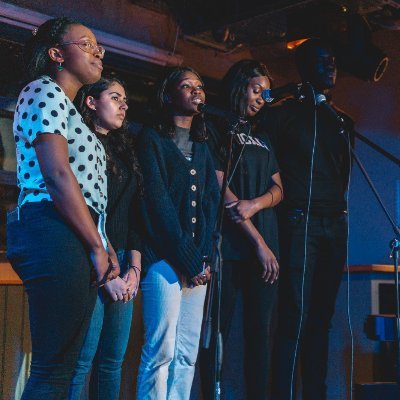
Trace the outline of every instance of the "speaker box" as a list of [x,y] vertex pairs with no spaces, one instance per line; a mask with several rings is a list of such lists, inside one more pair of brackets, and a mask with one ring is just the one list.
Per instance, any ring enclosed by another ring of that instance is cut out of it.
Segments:
[[378,382],[374,383],[361,383],[355,385],[354,400],[400,400],[400,392],[398,387],[396,383],[388,382]]

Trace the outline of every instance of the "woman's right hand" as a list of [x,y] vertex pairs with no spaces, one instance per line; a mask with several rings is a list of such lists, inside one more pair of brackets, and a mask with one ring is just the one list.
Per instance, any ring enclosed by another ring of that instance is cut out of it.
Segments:
[[231,202],[225,205],[225,208],[227,212],[228,216],[233,222],[238,223],[242,222],[254,216],[260,209],[256,198],[249,200],[239,200]]
[[261,277],[265,282],[274,283],[278,279],[279,273],[279,265],[277,260],[275,256],[264,241],[260,241],[256,247],[256,251],[257,257],[261,264],[263,269]]
[[200,273],[191,279],[192,283],[196,286],[203,285],[207,283],[207,281],[209,281],[211,277],[210,266],[208,266],[204,269],[204,273]]
[[120,274],[120,269],[118,263],[112,260],[107,253],[104,248],[99,248],[90,252],[90,256],[96,275],[94,285],[100,287],[106,283],[116,278]]

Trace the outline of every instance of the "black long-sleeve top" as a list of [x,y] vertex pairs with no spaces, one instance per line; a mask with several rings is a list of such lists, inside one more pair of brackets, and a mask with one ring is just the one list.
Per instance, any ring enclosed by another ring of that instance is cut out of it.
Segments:
[[[318,108],[314,116],[314,107],[306,102],[302,103],[294,100],[288,100],[283,105],[269,109],[266,114],[265,122],[267,131],[274,147],[276,156],[280,167],[285,196],[283,204],[290,208],[306,209],[309,195],[310,174],[311,160],[313,156],[313,147],[314,131],[316,127],[316,141],[313,170],[313,181],[311,199],[311,212],[320,215],[328,215],[345,210],[347,206],[345,196],[348,180],[350,162],[349,157],[348,143],[340,133],[340,127],[334,117],[325,108]],[[353,132],[353,121],[345,114],[338,111],[340,115],[344,118],[351,143],[354,139]]]
[[137,178],[132,167],[115,154],[110,146],[108,145],[109,137],[105,136],[100,138],[106,150],[108,162],[111,158],[119,173],[115,173],[107,168],[108,192],[107,217],[106,224],[106,233],[114,249],[136,250],[141,251],[141,241],[138,233],[140,221],[138,215],[138,185]]
[[160,260],[165,259],[190,279],[202,271],[203,256],[209,256],[211,252],[211,238],[215,223],[219,196],[219,189],[216,177],[214,165],[206,143],[194,141],[192,149],[193,153],[192,161],[187,160],[172,139],[161,135],[153,129],[147,127],[137,136],[137,145],[138,157],[143,176],[143,194],[140,207],[145,231],[142,240],[142,265],[144,269],[150,265]]

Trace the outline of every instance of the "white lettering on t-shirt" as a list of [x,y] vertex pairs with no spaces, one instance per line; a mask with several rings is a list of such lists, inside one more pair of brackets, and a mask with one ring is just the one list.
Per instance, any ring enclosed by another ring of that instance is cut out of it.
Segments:
[[248,145],[253,145],[258,146],[264,148],[269,151],[270,150],[266,143],[264,143],[261,139],[248,135],[244,133],[238,133],[240,134],[236,134],[235,136],[238,142],[243,145],[245,144]]

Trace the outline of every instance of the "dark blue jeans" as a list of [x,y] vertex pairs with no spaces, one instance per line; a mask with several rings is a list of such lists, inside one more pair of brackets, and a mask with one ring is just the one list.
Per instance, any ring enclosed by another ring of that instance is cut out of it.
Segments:
[[[271,284],[264,282],[261,278],[262,269],[258,261],[235,261],[225,260],[223,264],[222,275],[221,306],[221,332],[225,344],[228,337],[235,305],[239,290],[243,293],[243,323],[244,345],[244,367],[246,390],[246,397],[250,400],[264,400],[268,398],[268,384],[270,377],[270,353],[271,349],[270,332],[272,314],[275,307],[278,283]],[[203,395],[206,400],[214,399],[214,389],[212,385],[214,370],[214,361],[211,354],[215,351],[215,343],[211,343],[212,350],[200,349],[200,368],[202,383]]]
[[[79,358],[70,389],[69,400],[79,400],[85,384],[86,377],[91,369],[89,398],[95,400],[119,400],[122,364],[128,343],[132,319],[133,307],[133,300],[126,303],[112,300],[108,293],[101,289],[99,293],[91,320]],[[121,277],[127,272],[128,266],[125,250],[117,250],[118,259],[121,269]]]
[[[278,324],[274,343],[273,384],[273,400],[295,400],[296,367],[299,358],[301,363],[303,400],[326,400],[326,383],[328,352],[328,336],[335,307],[336,298],[346,260],[347,250],[347,214],[343,212],[333,216],[325,217],[310,215],[308,224],[307,255],[303,286],[304,245],[306,216],[302,210],[284,210],[279,214],[281,253],[278,311]],[[296,359],[295,358],[297,338],[301,323],[301,334]],[[303,302],[303,318],[301,322],[302,300]]]
[[39,203],[29,203],[21,207],[18,218],[17,209],[8,216],[7,233],[7,255],[13,267],[23,282],[28,296],[32,351],[31,373],[22,397],[23,400],[66,400],[70,383],[93,309],[96,298],[97,290],[90,285],[91,265],[88,253],[79,238],[64,221],[51,202],[41,202]]

